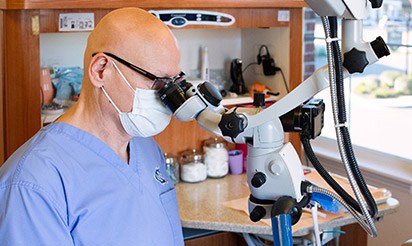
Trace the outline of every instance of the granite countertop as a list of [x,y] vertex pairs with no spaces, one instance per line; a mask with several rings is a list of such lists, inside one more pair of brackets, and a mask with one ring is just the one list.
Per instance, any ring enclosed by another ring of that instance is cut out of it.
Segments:
[[[215,179],[209,178],[205,181],[198,183],[187,183],[181,182],[176,185],[176,189],[182,226],[186,228],[191,228],[244,233],[249,233],[267,235],[272,235],[271,226],[261,221],[256,223],[252,222],[244,211],[236,210],[223,205],[224,202],[230,201],[249,196],[250,192],[247,183],[247,176],[243,174],[241,175],[229,175],[220,179]],[[328,229],[335,228],[356,222],[350,215],[346,215],[341,218],[328,221],[324,223],[320,224],[320,229]],[[395,212],[400,204],[395,199],[391,198],[387,201],[379,205],[379,216]],[[301,236],[310,233],[312,229],[312,225],[300,225],[298,230],[294,230],[293,236]],[[299,221],[297,225],[304,222]]]

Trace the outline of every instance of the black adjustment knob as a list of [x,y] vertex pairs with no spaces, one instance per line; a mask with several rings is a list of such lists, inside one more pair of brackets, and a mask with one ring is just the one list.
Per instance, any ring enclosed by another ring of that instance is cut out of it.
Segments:
[[372,8],[380,8],[382,6],[383,0],[368,0],[371,2],[372,6]]
[[258,188],[262,186],[266,181],[266,176],[265,174],[261,172],[256,172],[258,173],[255,173],[251,181],[252,186],[256,188]]
[[244,116],[236,113],[235,111],[230,112],[232,113],[227,114],[223,114],[221,120],[218,125],[223,135],[224,136],[228,136],[232,138],[236,138],[239,134],[243,132],[246,126],[245,122],[246,120]]
[[358,49],[354,48],[344,54],[344,60],[343,65],[349,72],[351,74],[356,73],[354,72],[362,73],[364,69],[369,63],[366,57],[366,52],[357,50]]
[[266,213],[266,211],[264,207],[260,206],[256,206],[252,211],[249,216],[251,220],[251,221],[256,222],[260,221],[261,219],[265,217]]
[[378,36],[375,40],[370,43],[372,48],[376,55],[379,59],[383,57],[383,56],[387,56],[391,54],[390,53],[389,49],[386,44],[382,37]]

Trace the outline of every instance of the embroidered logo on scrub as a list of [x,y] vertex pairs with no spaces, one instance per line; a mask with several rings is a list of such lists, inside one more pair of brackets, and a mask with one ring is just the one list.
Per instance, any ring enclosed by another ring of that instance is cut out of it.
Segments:
[[162,174],[159,169],[160,168],[156,168],[155,175],[154,173],[154,178],[161,184],[163,185],[167,183],[167,181]]

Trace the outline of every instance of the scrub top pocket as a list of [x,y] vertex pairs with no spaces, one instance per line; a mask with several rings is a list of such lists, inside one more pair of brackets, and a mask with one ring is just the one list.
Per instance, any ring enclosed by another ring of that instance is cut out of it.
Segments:
[[163,207],[166,213],[173,233],[174,241],[174,245],[183,245],[183,235],[178,208],[176,201],[176,192],[174,188],[173,188],[161,194],[160,195],[160,199]]

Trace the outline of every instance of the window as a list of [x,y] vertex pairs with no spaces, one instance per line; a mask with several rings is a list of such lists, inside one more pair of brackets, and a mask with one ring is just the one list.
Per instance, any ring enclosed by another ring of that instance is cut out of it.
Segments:
[[[381,35],[391,49],[391,55],[383,58],[377,63],[365,69],[364,74],[356,74],[345,80],[348,118],[350,126],[351,138],[354,145],[382,152],[412,161],[412,61],[412,45],[408,45],[412,42],[411,6],[409,1],[396,0],[392,1],[387,0],[379,10],[369,10],[369,18],[364,21],[364,30],[363,35],[365,41],[371,41]],[[308,10],[305,14],[306,19],[305,50],[305,70],[315,69],[326,64],[326,54],[323,28],[319,17],[315,16]],[[325,115],[325,125],[321,136],[329,138],[335,138],[335,134],[329,93],[329,88],[320,93],[315,97],[323,98],[327,106],[327,111]],[[313,50],[312,56],[309,52]]]

